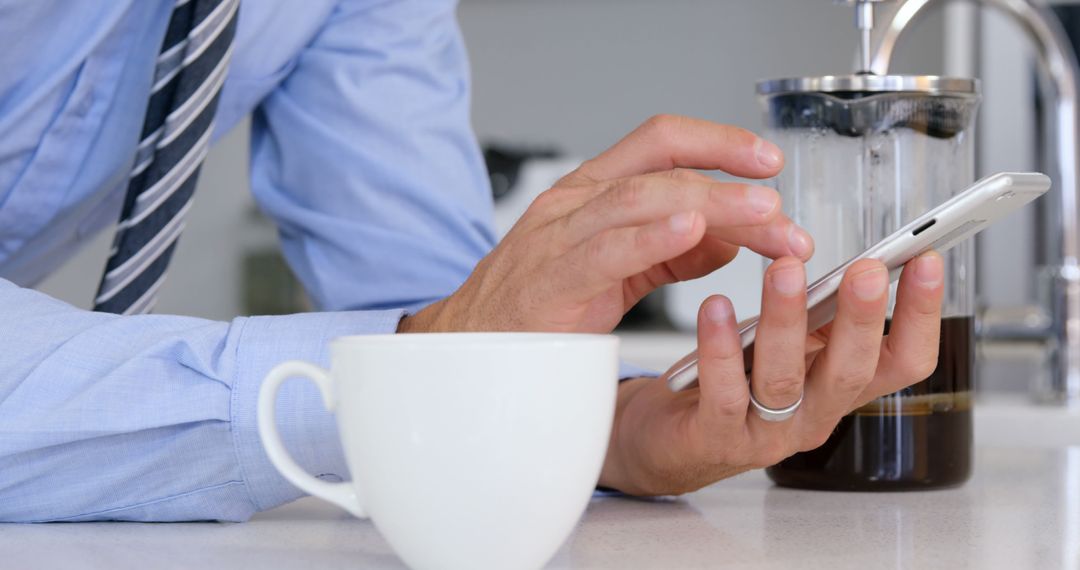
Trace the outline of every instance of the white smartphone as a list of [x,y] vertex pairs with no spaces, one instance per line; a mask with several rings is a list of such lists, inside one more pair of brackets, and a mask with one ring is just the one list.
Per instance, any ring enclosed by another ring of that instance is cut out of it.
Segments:
[[[890,280],[895,282],[906,262],[929,250],[945,251],[989,226],[1009,213],[1018,209],[1046,193],[1052,184],[1050,178],[1040,173],[1019,173],[1005,172],[986,177],[941,205],[922,215],[854,258],[839,266],[809,286],[807,290],[808,332],[816,330],[833,320],[836,309],[836,294],[846,270],[858,260],[870,258],[882,261],[890,271]],[[698,354],[696,350],[674,364],[664,375],[671,390],[677,391],[696,385],[698,376]],[[745,355],[749,355],[756,336],[758,316],[740,324],[740,334]],[[751,363],[746,363],[748,371]]]

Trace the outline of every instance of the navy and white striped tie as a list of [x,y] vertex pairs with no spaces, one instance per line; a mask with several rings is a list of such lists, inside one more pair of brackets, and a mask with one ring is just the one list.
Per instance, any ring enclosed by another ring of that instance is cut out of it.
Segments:
[[239,0],[177,0],[157,62],[151,96],[113,247],[96,297],[94,310],[122,314],[143,314],[151,311],[165,277],[165,272],[185,223],[200,168],[207,152],[220,90],[225,78],[234,38]]

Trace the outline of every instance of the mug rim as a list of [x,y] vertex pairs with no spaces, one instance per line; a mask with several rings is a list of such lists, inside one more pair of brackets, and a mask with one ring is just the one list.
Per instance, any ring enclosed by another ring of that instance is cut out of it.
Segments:
[[375,344],[398,345],[408,343],[434,345],[467,345],[478,342],[487,345],[515,345],[538,346],[569,343],[574,344],[601,344],[618,341],[619,337],[613,334],[525,332],[440,332],[436,333],[401,333],[339,336],[330,342],[331,347],[345,347],[363,344]]

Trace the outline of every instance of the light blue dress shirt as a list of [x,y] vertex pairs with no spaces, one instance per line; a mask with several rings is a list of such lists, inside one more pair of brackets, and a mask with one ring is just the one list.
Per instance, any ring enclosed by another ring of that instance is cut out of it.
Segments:
[[[216,322],[178,316],[119,317],[80,310],[28,289],[64,261],[90,235],[115,225],[143,118],[156,57],[174,0],[0,0],[0,350],[0,521],[241,519],[301,496],[269,465],[256,433],[255,406],[259,382],[273,365],[293,357],[327,364],[327,341],[340,335],[394,332],[403,313],[451,293],[492,245],[490,192],[470,123],[467,60],[451,0],[242,0],[232,62],[217,116],[216,137],[253,112],[251,187],[262,209],[278,223],[286,257],[322,313]],[[348,478],[332,419],[309,383],[290,382],[278,401],[279,428],[300,464],[326,479]]]

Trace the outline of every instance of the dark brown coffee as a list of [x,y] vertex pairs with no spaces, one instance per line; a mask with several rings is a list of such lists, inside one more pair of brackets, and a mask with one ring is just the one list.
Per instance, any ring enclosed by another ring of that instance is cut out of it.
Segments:
[[904,390],[876,400],[843,418],[827,442],[815,450],[797,454],[768,469],[766,474],[780,486],[810,489],[851,491],[882,491],[915,490],[956,486],[970,477],[973,451],[971,399],[974,358],[974,320],[970,317],[951,317],[942,320],[938,367],[929,378]]

